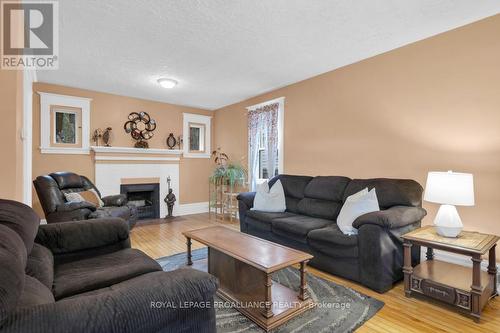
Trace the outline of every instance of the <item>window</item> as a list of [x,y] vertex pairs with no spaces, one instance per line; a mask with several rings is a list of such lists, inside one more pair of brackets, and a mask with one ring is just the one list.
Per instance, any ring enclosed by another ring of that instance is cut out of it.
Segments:
[[76,147],[81,148],[79,144],[81,141],[81,109],[55,106],[51,110],[52,125],[51,138],[52,136],[51,145],[54,146]]
[[41,126],[41,153],[64,154],[89,154],[90,150],[90,105],[91,99],[82,97],[70,96],[39,92],[40,96]]
[[197,114],[183,113],[183,156],[186,158],[210,158],[211,148],[211,135],[210,131],[211,127],[211,117]]
[[256,105],[247,108],[248,112],[248,133],[249,155],[249,172],[251,189],[254,190],[256,185],[278,174],[283,171],[283,123],[284,97]]
[[266,148],[267,144],[266,137],[263,132],[259,139],[259,150],[258,155],[259,171],[258,176],[257,183],[259,183],[274,176],[279,174],[279,151],[276,155],[274,172],[270,177],[269,175],[267,163],[267,153]]
[[192,153],[204,153],[205,151],[205,125],[203,124],[189,123],[189,151]]

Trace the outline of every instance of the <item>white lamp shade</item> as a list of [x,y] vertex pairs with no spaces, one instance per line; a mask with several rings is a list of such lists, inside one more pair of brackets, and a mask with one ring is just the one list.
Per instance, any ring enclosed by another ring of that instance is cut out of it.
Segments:
[[449,171],[447,172],[429,172],[427,179],[424,197],[425,201],[442,204],[462,206],[473,206],[475,202],[474,199],[473,175],[469,173],[458,173]]

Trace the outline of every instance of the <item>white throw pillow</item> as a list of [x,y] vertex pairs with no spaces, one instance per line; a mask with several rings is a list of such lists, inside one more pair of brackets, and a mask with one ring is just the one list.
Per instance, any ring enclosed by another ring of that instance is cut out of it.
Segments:
[[75,192],[71,192],[67,193],[64,193],[65,198],[67,202],[72,202],[76,203],[85,201],[85,200],[79,193]]
[[285,197],[283,187],[280,180],[277,180],[270,189],[267,181],[259,185],[258,185],[256,193],[254,200],[254,204],[251,210],[255,210],[267,212],[284,212],[286,209]]
[[344,234],[349,235],[353,235],[358,233],[358,230],[352,226],[353,223],[358,217],[367,213],[378,211],[380,210],[376,194],[375,187],[370,191],[366,188],[348,197],[342,207],[337,219],[337,225]]

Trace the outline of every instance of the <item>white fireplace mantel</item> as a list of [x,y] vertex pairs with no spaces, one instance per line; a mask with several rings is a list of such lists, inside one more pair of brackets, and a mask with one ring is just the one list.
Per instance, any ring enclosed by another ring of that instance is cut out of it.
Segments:
[[129,154],[145,154],[168,155],[178,155],[176,156],[182,155],[183,151],[182,150],[174,149],[149,148],[145,148],[123,147],[117,147],[95,146],[91,146],[91,150],[97,153],[106,153]]

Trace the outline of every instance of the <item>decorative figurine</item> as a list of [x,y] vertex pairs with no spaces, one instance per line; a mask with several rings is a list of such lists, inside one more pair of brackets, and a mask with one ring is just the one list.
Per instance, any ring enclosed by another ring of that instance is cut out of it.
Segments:
[[167,205],[168,211],[168,215],[164,218],[168,218],[169,219],[174,217],[172,214],[174,205],[176,200],[176,197],[171,187],[170,186],[171,179],[169,175],[167,179],[168,189],[168,193],[164,200],[164,201]]
[[94,130],[92,137],[92,141],[94,141],[95,146],[99,146],[99,140],[102,136],[102,130],[99,128],[98,128]]
[[169,149],[173,149],[177,144],[177,141],[173,134],[174,133],[170,133],[166,141],[166,143]]
[[107,127],[103,134],[102,133],[102,138],[105,145],[105,147],[110,147],[111,135],[112,128],[111,127]]
[[129,120],[124,124],[124,128],[125,132],[130,134],[134,140],[136,140],[134,147],[139,148],[149,148],[149,145],[147,141],[153,137],[154,133],[153,133],[156,128],[156,121],[150,117],[148,113],[144,112],[136,113],[138,112],[131,112],[128,117]]

